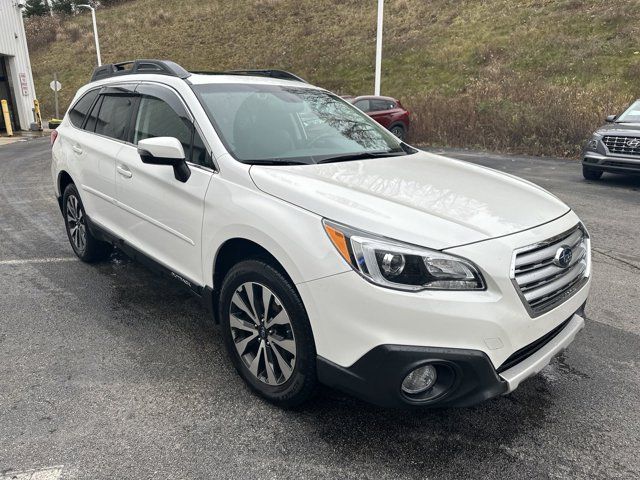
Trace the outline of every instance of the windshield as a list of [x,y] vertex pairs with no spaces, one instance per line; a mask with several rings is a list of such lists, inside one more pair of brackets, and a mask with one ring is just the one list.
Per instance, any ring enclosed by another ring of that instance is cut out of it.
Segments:
[[640,123],[640,100],[635,102],[622,114],[614,121],[624,123]]
[[253,84],[209,84],[193,86],[194,90],[221,139],[231,154],[237,159],[246,163],[271,163],[276,164],[315,163],[370,158],[380,155],[402,155],[410,151],[396,137],[340,98],[325,91],[302,87]]

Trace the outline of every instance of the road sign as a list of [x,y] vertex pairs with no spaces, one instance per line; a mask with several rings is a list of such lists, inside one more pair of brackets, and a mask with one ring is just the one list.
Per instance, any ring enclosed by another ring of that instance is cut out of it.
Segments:
[[61,90],[62,86],[60,82],[56,80],[55,80],[51,82],[50,83],[50,88],[55,92],[57,92]]

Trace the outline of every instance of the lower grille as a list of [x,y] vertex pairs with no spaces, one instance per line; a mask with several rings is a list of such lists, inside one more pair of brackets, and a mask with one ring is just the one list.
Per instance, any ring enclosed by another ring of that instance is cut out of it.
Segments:
[[571,317],[565,321],[542,337],[517,351],[510,356],[498,367],[497,372],[500,373],[518,364],[538,351],[542,348],[560,333],[567,325],[571,321]]
[[603,136],[603,142],[611,153],[631,155],[640,155],[640,137],[620,136]]
[[640,170],[640,163],[623,162],[617,161],[606,161],[602,164],[606,166],[625,168],[630,169]]
[[565,301],[581,288],[587,279],[589,270],[589,242],[587,234],[582,225],[578,225],[569,231],[540,243],[532,245],[519,249],[515,252],[512,269],[512,279],[524,303],[532,317],[538,316],[554,308]]

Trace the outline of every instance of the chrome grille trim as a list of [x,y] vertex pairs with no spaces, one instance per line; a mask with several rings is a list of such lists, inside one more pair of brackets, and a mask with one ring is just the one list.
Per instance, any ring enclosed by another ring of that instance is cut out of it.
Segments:
[[640,140],[640,137],[628,136],[618,136],[608,135],[603,137],[603,142],[607,148],[610,153],[613,153],[629,155],[640,155],[640,145],[633,147],[628,146],[627,142],[631,140]]
[[[511,270],[511,279],[530,316],[537,317],[561,304],[578,291],[588,280],[590,273],[590,240],[586,230],[582,224],[578,224],[570,230],[539,243],[520,248],[514,251]],[[554,257],[557,250],[562,246],[571,246],[573,253],[571,261],[565,269],[554,264]]]

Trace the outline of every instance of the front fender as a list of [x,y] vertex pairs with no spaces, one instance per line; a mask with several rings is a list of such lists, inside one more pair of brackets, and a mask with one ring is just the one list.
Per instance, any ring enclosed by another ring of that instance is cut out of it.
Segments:
[[[335,250],[323,228],[320,216],[255,189],[224,181],[220,179],[214,179],[214,184],[207,194],[203,224],[203,260],[205,285],[212,287],[213,281],[213,270],[217,253],[222,245],[229,239],[240,238],[252,241],[264,248],[280,262],[294,283],[297,284],[347,271],[351,269]],[[223,204],[225,208],[215,208]]]

